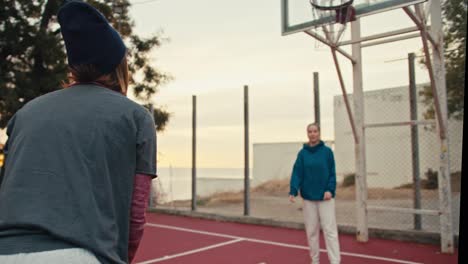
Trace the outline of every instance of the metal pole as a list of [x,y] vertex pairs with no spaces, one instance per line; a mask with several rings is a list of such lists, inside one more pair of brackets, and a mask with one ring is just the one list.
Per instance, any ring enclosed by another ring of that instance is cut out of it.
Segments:
[[435,46],[436,46],[436,42],[435,41],[431,36],[431,35],[427,33],[426,29],[427,27],[425,23],[423,23],[423,19],[419,20],[416,16],[411,10],[409,6],[405,7],[402,8],[409,17],[417,26],[417,27],[420,31],[420,32],[424,34],[424,38],[425,37]]
[[359,141],[356,130],[356,125],[355,121],[353,117],[353,114],[350,107],[348,98],[343,78],[339,64],[336,54],[336,50],[332,48],[332,53],[335,65],[339,79],[340,85],[342,92],[348,116],[352,130],[355,143],[356,145]]
[[170,180],[170,194],[171,208],[175,207],[174,206],[173,190],[172,186],[173,180],[173,171],[172,166],[171,164],[169,168],[170,170],[170,174],[169,172]]
[[[367,201],[366,157],[365,152],[364,107],[364,103],[362,68],[362,49],[360,43],[354,43],[352,46],[352,55],[356,62],[353,66],[353,91],[354,113],[356,128],[356,135],[355,150],[356,198],[357,230],[356,237],[359,242],[368,242],[368,236]],[[351,22],[351,40],[354,42],[361,38],[360,23],[360,19]]]
[[[414,201],[414,209],[421,209],[420,177],[419,150],[418,127],[417,125],[411,125],[411,141],[412,157],[413,179]],[[417,110],[417,92],[415,76],[415,53],[408,53],[409,73],[409,87],[410,109],[410,120],[414,121],[418,119]],[[418,230],[422,229],[421,215],[415,213],[414,218],[414,229]]]
[[405,214],[430,215],[439,216],[440,214],[441,213],[437,210],[419,209],[404,208],[398,207],[397,207],[375,206],[369,206],[366,208],[370,211],[378,211],[391,212],[395,212]]
[[191,209],[192,211],[196,211],[197,207],[196,188],[196,95],[193,95],[192,98],[192,196]]
[[[428,45],[427,40],[427,34],[425,28],[426,27],[422,27],[421,35],[423,44],[423,48],[430,79],[432,90],[434,96],[435,110],[439,128],[439,135],[443,140],[446,136],[446,127],[443,123],[444,119],[442,111],[442,103],[446,106],[446,102],[438,102],[443,99],[438,94],[440,91],[437,90],[443,88],[439,86],[444,85],[444,98],[446,98],[445,85],[445,76],[443,76],[443,83],[435,83],[437,82],[436,78],[441,78],[440,76],[445,74],[445,68],[442,64],[441,68],[439,65],[438,73],[435,73],[436,61],[435,63],[436,58],[439,62],[444,59],[438,56],[444,56],[439,54],[440,49],[444,50],[442,45],[439,50],[439,47],[433,45],[434,59],[434,67],[432,63]],[[416,9],[422,18],[422,15],[419,8]],[[441,35],[440,41],[442,41],[443,35]],[[439,72],[443,69],[443,73]],[[439,74],[439,77],[434,75]],[[434,30],[434,27],[430,28]]]
[[401,36],[390,38],[385,39],[383,40],[367,42],[362,44],[362,48],[365,48],[373,46],[385,44],[398,41],[414,38],[418,38],[420,37],[420,33],[415,33],[413,34],[409,34]]
[[304,31],[304,33],[305,33],[333,49],[334,49],[341,54],[347,58],[348,58],[354,65],[355,61],[352,55],[349,55],[347,52],[340,48],[335,45],[333,45],[326,39],[314,32],[309,30],[310,31]]
[[450,175],[449,142],[449,134],[446,133],[448,125],[448,118],[447,99],[444,58],[444,46],[442,20],[441,1],[431,1],[430,11],[431,13],[431,27],[430,32],[438,46],[432,46],[432,52],[435,90],[434,97],[436,104],[436,109],[441,114],[436,117],[441,119],[437,126],[440,140],[439,166],[438,179],[440,207],[441,215],[440,214],[441,231],[441,251],[444,253],[454,253],[454,241],[452,215],[452,203]]
[[[363,42],[386,38],[403,34],[410,33],[417,31],[419,31],[419,27],[409,27],[411,28],[406,28],[398,30],[386,32],[386,33],[377,34],[361,38],[357,42]],[[353,44],[356,42],[349,41],[338,42],[337,46],[343,46]]]
[[433,125],[435,124],[435,120],[423,120],[419,121],[415,120],[410,120],[412,121],[396,122],[391,122],[377,123],[365,124],[364,127],[367,128],[385,127],[396,126],[404,126],[423,125]]
[[314,72],[313,77],[314,75],[314,105],[315,123],[317,123],[320,127],[320,106],[319,87],[319,74],[318,72]]
[[244,140],[245,138],[244,147],[245,164],[244,167],[244,215],[246,216],[250,215],[249,193],[250,189],[249,168],[249,120],[248,97],[248,87],[246,84],[244,87]]

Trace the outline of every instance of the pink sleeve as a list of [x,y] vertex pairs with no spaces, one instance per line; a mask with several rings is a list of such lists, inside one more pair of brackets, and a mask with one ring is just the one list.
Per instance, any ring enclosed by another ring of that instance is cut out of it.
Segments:
[[140,174],[136,174],[135,176],[133,192],[131,205],[130,228],[128,248],[129,263],[131,263],[135,255],[143,235],[144,226],[146,221],[145,217],[145,213],[147,208],[151,182],[152,178],[150,175]]

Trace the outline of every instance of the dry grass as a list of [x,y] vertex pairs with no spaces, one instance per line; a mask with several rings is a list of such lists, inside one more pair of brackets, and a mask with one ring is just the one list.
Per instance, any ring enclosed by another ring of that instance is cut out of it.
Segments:
[[[375,188],[368,188],[368,199],[412,199],[413,195],[412,189],[397,189]],[[265,195],[286,195],[289,191],[289,179],[284,179],[282,180],[272,180],[260,185],[253,189],[253,193]],[[338,186],[336,193],[336,198],[344,200],[355,200],[355,186],[346,187],[342,187]],[[437,197],[437,190],[422,190],[421,194],[423,198]]]
[[[197,201],[198,205],[207,206],[212,206],[222,204],[232,204],[239,203],[243,202],[244,194],[242,190],[237,192],[221,192],[213,194],[207,197],[197,197]],[[289,191],[289,180],[271,180],[252,189],[251,193],[255,194],[264,195],[286,195]],[[172,204],[177,207],[186,207],[191,205],[191,200],[182,200],[180,201],[174,201]],[[172,205],[168,203],[165,205]]]
[[202,198],[199,200],[202,205],[206,205],[207,206],[219,204],[221,203],[226,204],[232,204],[241,203],[243,200],[243,192],[221,192],[210,195],[212,196]]
[[[458,172],[451,173],[451,188],[453,193],[459,193],[461,190],[461,173],[460,171]],[[395,188],[396,189],[411,189],[413,188],[413,184],[411,183],[407,183]],[[427,182],[429,180],[425,179],[421,179],[421,185],[424,189],[424,186],[428,185]]]
[[289,191],[289,183],[290,183],[288,179],[275,179],[264,183],[254,188],[253,188],[252,192],[254,193],[270,195],[286,195]]
[[459,172],[452,173],[451,182],[452,192],[461,192],[461,171]]
[[[376,200],[381,199],[413,199],[413,192],[411,184],[406,184],[394,189],[382,188],[368,188],[368,199]],[[275,179],[264,183],[252,189],[251,192],[253,195],[266,196],[286,196],[289,191],[289,179]],[[216,193],[207,197],[197,197],[197,204],[203,206],[215,206],[225,204],[237,204],[243,202],[243,191],[236,192],[222,192]],[[343,187],[339,185],[336,191],[336,199],[341,200],[355,200],[355,186]],[[454,173],[452,176],[452,192],[460,192],[460,183],[461,173]],[[435,198],[439,195],[437,189],[433,190],[428,190],[422,189],[421,194],[422,198]],[[183,201],[175,201],[171,204],[178,207],[187,207],[191,205],[191,200],[185,200]],[[169,203],[165,205],[172,205]]]
[[[243,202],[243,192],[218,192],[220,193],[215,193],[207,197],[197,197],[197,205],[204,206],[213,206],[223,204],[235,204]],[[165,203],[164,205],[179,207],[191,207],[191,200],[179,200],[173,202]]]

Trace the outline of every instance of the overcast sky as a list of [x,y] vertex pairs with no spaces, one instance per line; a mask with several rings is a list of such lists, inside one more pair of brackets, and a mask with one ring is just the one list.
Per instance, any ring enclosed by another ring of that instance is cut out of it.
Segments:
[[[160,31],[171,40],[152,54],[154,65],[174,76],[175,80],[161,88],[154,100],[155,105],[166,107],[173,115],[165,132],[158,134],[160,166],[190,167],[191,163],[191,96],[197,94],[198,136],[198,167],[243,167],[243,86],[248,84],[250,91],[250,143],[306,141],[305,125],[313,121],[313,71],[319,72],[322,128],[322,138],[334,139],[333,118],[333,96],[342,94],[329,48],[318,43],[304,32],[281,37],[280,1],[262,0],[240,0],[236,1],[204,0],[193,1],[173,0],[160,0],[132,6],[131,13],[136,25],[136,32],[144,36]],[[408,84],[407,60],[389,61],[406,58],[409,52],[421,52],[421,40],[419,38],[363,49],[363,75],[364,91],[399,86]],[[363,36],[414,26],[402,9],[381,14],[363,18],[361,24]],[[345,59],[339,58],[348,91],[352,92],[351,64]],[[417,66],[417,82],[428,82],[427,73]]]
[[[333,96],[342,94],[329,48],[319,43],[303,32],[281,37],[280,0],[262,0],[199,0],[195,1],[179,0],[158,0],[154,1],[132,0],[136,4],[131,7],[131,15],[135,23],[135,31],[142,36],[148,36],[161,31],[169,41],[151,54],[152,64],[175,77],[173,81],[162,87],[154,99],[155,105],[167,108],[172,114],[167,130],[158,134],[159,166],[191,167],[191,95],[197,95],[198,105],[198,167],[243,167],[243,86],[248,84],[250,91],[250,143],[306,141],[305,125],[313,121],[313,72],[317,71],[320,75],[320,88],[322,135],[324,139],[334,139],[333,116]],[[364,91],[408,85],[408,70],[406,58],[409,52],[419,53],[421,49],[421,39],[417,38],[363,49],[363,79]],[[366,17],[361,20],[361,31],[363,36],[414,26],[401,9],[382,14]],[[352,92],[351,63],[341,57],[340,61],[348,92]],[[417,67],[417,83],[428,82],[427,74],[421,67]]]

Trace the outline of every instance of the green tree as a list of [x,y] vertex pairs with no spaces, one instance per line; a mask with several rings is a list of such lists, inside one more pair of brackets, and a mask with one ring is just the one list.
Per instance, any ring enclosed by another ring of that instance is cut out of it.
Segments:
[[[57,12],[62,2],[61,0],[0,0],[0,53],[0,128],[4,128],[11,117],[25,104],[36,97],[61,88],[61,82],[65,80],[68,70],[64,45],[56,17]],[[131,84],[135,97],[147,104],[160,86],[169,81],[172,77],[150,65],[149,54],[153,49],[162,46],[162,37],[156,34],[148,38],[143,38],[133,33],[134,23],[129,16],[129,10],[130,4],[128,0],[109,1],[101,0],[90,0],[86,2],[96,7],[121,34],[128,47],[129,68],[132,73]],[[163,130],[169,119],[170,115],[165,109],[155,109],[153,113],[158,130]]]
[[[457,119],[463,119],[464,109],[464,90],[465,68],[465,50],[467,23],[467,14],[468,0],[444,0],[443,5],[444,41],[446,74],[447,96],[447,104],[449,117]],[[435,113],[432,90],[430,86],[426,86],[420,93],[423,101],[427,108],[423,116],[427,119],[435,119]],[[425,63],[423,59],[421,63]]]

